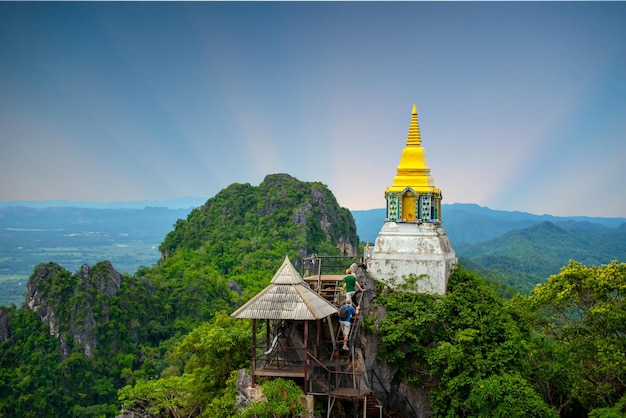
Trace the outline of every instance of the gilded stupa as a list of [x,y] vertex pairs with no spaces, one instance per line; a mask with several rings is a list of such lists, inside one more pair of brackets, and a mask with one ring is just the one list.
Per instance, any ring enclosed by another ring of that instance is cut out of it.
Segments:
[[441,221],[441,190],[436,187],[427,162],[425,150],[422,146],[416,106],[414,104],[406,143],[392,185],[385,190],[386,208],[386,219],[376,240],[374,248],[366,255],[368,270],[373,277],[392,287],[401,286],[420,293],[445,294],[450,273],[457,260]]

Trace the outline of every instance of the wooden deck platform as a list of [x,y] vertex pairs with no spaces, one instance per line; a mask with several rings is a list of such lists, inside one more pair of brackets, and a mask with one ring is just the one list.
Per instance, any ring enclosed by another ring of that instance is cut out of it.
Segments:
[[265,367],[254,369],[254,374],[258,376],[280,377],[297,378],[304,378],[304,365],[283,365],[279,367],[272,365],[266,365]]
[[331,303],[338,303],[338,298],[340,291],[342,281],[345,275],[315,275],[311,276],[308,276],[303,279],[312,289]]
[[342,281],[345,276],[345,274],[343,275],[318,275],[308,276],[302,279],[305,281],[309,283],[316,283],[319,281],[318,280],[323,283],[334,283]]
[[329,393],[329,396],[334,397],[340,399],[350,399],[361,398],[368,395],[371,391],[371,389],[363,390],[359,391],[358,389],[350,388],[337,388]]

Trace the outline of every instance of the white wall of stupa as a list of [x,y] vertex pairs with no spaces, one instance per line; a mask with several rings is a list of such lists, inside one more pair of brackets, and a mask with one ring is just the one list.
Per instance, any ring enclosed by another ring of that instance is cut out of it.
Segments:
[[457,262],[457,257],[451,246],[447,235],[442,225],[430,223],[424,224],[385,222],[379,234],[367,262],[368,271],[373,278],[382,282],[393,288],[400,288],[421,293],[446,294],[448,279],[453,267]]

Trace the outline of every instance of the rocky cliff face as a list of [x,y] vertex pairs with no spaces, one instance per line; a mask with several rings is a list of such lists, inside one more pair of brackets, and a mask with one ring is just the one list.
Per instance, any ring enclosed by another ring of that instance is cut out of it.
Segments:
[[70,353],[70,339],[84,346],[85,354],[91,356],[95,348],[99,343],[97,338],[96,327],[98,323],[103,323],[109,320],[110,308],[109,300],[116,296],[122,281],[122,275],[114,269],[110,262],[104,261],[92,267],[84,264],[76,274],[72,274],[55,263],[39,264],[28,282],[25,297],[25,305],[39,316],[41,320],[49,325],[51,335],[59,338],[63,355],[67,357]]
[[363,267],[358,267],[355,271],[360,283],[365,285],[365,289],[361,303],[361,308],[364,316],[374,323],[373,330],[361,329],[359,344],[365,364],[366,370],[371,371],[370,383],[377,400],[381,403],[386,410],[400,412],[400,416],[415,417],[427,417],[435,415],[430,407],[428,394],[431,387],[426,386],[419,388],[408,384],[400,378],[400,370],[391,367],[383,360],[379,358],[379,354],[383,347],[380,337],[376,330],[377,324],[384,320],[387,314],[384,307],[374,302],[377,295],[374,280]]
[[64,269],[56,263],[39,264],[29,279],[25,294],[25,305],[31,310],[36,313],[42,321],[49,325],[50,329],[50,334],[58,338],[59,336],[59,322],[57,318],[56,307],[57,303],[61,301],[61,295],[57,296],[54,301],[49,300],[45,294],[47,289],[52,282],[57,280],[57,277]]
[[1,343],[9,338],[10,334],[8,316],[7,318],[6,311],[2,308],[0,308],[0,343]]

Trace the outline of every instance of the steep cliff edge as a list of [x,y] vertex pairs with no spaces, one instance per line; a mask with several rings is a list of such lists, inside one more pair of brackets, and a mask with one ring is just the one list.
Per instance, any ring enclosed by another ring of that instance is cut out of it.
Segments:
[[359,345],[365,364],[365,369],[369,371],[370,385],[377,399],[386,411],[395,411],[402,416],[413,417],[426,417],[434,415],[429,400],[429,392],[435,385],[426,385],[419,387],[410,384],[401,376],[402,372],[399,368],[391,366],[380,355],[384,348],[378,328],[378,324],[385,320],[387,316],[386,308],[376,302],[378,294],[375,281],[368,273],[367,269],[361,266],[356,269],[356,275],[360,283],[364,286],[364,290],[360,305],[363,319],[368,325],[362,326],[360,334]]

